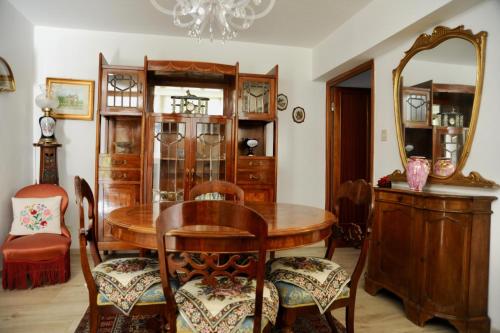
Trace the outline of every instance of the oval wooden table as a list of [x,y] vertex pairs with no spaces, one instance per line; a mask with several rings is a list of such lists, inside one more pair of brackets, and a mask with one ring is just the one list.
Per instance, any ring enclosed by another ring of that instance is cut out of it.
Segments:
[[[331,232],[331,226],[338,220],[333,214],[322,209],[302,205],[279,203],[265,203],[249,202],[244,205],[253,209],[261,214],[267,220],[269,227],[267,249],[272,251],[298,247],[319,242],[330,236]],[[105,222],[111,226],[111,234],[116,238],[142,248],[157,249],[156,230],[156,220],[160,212],[175,203],[169,202],[118,208],[114,210],[105,217]],[[212,228],[208,231],[220,234],[235,235],[236,229],[222,228]]]

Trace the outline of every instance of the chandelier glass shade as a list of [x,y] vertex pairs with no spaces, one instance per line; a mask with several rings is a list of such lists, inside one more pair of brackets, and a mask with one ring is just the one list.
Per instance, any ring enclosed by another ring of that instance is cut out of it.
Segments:
[[255,19],[262,18],[270,12],[274,5],[276,0],[170,0],[165,2],[174,4],[172,9],[168,9],[159,4],[159,0],[150,0],[153,6],[158,10],[163,13],[173,16],[173,23],[177,26],[183,28],[188,28],[188,35],[199,40],[206,34],[210,40],[219,39],[226,41],[235,38],[240,30],[246,30],[252,25]]

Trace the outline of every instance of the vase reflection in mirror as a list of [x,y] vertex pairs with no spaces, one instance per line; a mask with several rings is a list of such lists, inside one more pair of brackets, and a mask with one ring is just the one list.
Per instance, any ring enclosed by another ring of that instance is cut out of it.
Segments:
[[425,157],[421,156],[409,156],[406,167],[406,175],[408,184],[411,190],[421,192],[427,181],[428,176],[430,171],[430,166],[428,161]]
[[36,105],[42,109],[43,115],[39,119],[39,123],[41,131],[41,136],[38,142],[40,144],[56,144],[55,132],[56,120],[52,116],[52,111],[58,107],[59,103],[56,95],[53,90],[46,86],[42,84],[40,87],[41,93],[37,95],[35,99]]
[[454,172],[455,170],[455,166],[452,161],[451,158],[440,158],[435,162],[433,171],[434,175],[436,175],[442,177],[447,177],[451,176]]

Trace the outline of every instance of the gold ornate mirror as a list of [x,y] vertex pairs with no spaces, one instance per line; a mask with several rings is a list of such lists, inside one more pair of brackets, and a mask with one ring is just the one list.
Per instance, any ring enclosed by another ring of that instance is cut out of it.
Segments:
[[[483,31],[475,34],[461,26],[451,29],[440,26],[435,28],[431,35],[425,34],[420,35],[393,72],[395,114],[400,156],[405,167],[409,156],[423,156],[430,162],[431,168],[428,182],[468,186],[493,187],[495,183],[483,178],[476,172],[472,172],[467,176],[461,174],[471,148],[479,112],[484,70],[485,46],[487,33]],[[404,173],[397,170],[390,177],[394,180],[403,180]]]

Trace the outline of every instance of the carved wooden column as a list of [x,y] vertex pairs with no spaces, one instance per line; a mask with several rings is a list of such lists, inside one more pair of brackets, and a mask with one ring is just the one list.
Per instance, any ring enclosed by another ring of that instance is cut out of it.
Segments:
[[40,147],[40,159],[39,184],[59,184],[58,172],[57,159],[57,148],[61,147],[62,145],[58,143],[34,143],[33,146]]

